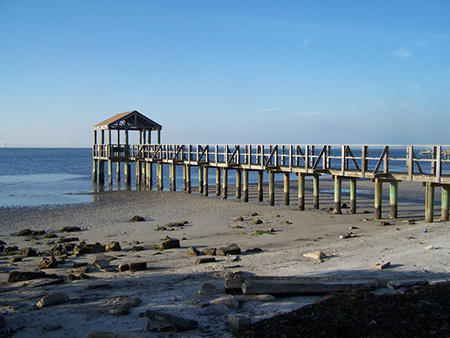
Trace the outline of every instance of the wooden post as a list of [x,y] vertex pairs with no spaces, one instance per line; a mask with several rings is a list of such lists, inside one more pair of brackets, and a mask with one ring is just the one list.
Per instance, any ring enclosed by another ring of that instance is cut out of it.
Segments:
[[350,212],[351,214],[355,214],[356,212],[356,200],[357,182],[357,178],[351,178],[350,181]]
[[242,178],[241,171],[240,169],[236,169],[236,199],[240,199],[241,197],[241,184]]
[[382,217],[382,181],[376,177],[375,181],[375,185],[374,208],[374,219],[381,219]]
[[157,189],[158,191],[162,191],[163,189],[163,165],[161,162],[157,162]]
[[284,173],[284,205],[288,206],[290,203],[290,173]]
[[204,183],[203,192],[204,196],[208,196],[208,184],[209,186],[208,179],[208,168],[205,164],[205,166],[203,166],[203,185]]
[[390,181],[390,211],[389,218],[397,218],[398,212],[398,181]]
[[258,171],[258,202],[263,202],[263,171]]
[[98,178],[97,183],[100,185],[104,185],[104,162],[103,160],[99,160],[97,161],[98,173]]
[[443,185],[442,187],[441,208],[441,220],[445,221],[449,220],[449,199],[450,193],[449,195],[450,187],[449,185]]
[[222,179],[222,197],[223,199],[227,199],[227,188],[228,174],[228,170],[225,168],[223,168]]
[[152,184],[152,162],[146,162],[146,184],[151,190]]
[[[120,160],[116,162],[116,181],[119,182],[120,182],[120,177],[121,173],[120,166]],[[117,146],[120,147],[120,130],[117,130]]]
[[429,223],[433,222],[434,216],[434,194],[435,186],[430,182],[426,182],[426,195],[425,216],[425,222]]
[[108,159],[108,184],[111,186],[113,183],[112,164],[112,155],[113,157],[112,150],[112,140],[111,129],[108,129],[108,151],[107,155]]
[[124,165],[125,183],[126,185],[130,185],[131,181],[130,169],[129,156],[129,145],[128,130],[129,129],[125,128],[125,152],[124,150],[125,161]]
[[300,173],[298,175],[298,209],[302,211],[306,210],[305,209],[305,175],[304,175]]
[[200,166],[198,168],[198,174],[199,184],[198,188],[199,190],[199,194],[202,194],[203,192],[203,183],[204,185],[203,180],[204,182],[203,175],[203,168],[204,167]]
[[186,165],[183,165],[183,191],[187,191],[187,187],[186,174]]
[[248,202],[249,194],[249,171],[247,170],[243,170],[243,202]]
[[176,165],[175,163],[171,163],[170,166],[170,190],[172,191],[176,191]]
[[275,176],[274,172],[270,171],[269,174],[269,204],[270,206],[274,206],[275,204]]
[[135,170],[136,190],[138,190],[141,184],[141,165],[142,165],[141,161],[136,160],[135,163]]
[[221,192],[221,170],[220,168],[216,168],[216,196],[220,196]]
[[191,193],[191,169],[190,165],[186,165],[185,167],[186,173],[186,191],[187,193]]
[[334,189],[334,209],[333,213],[336,214],[340,214],[342,213],[341,208],[341,199],[342,185],[342,181],[341,177],[337,176],[335,176]]
[[97,149],[97,134],[96,130],[93,130],[93,151],[92,170],[92,181],[95,182],[97,181],[97,163],[95,159],[94,155],[96,155]]
[[316,175],[313,175],[313,200],[314,209],[319,209],[319,175],[315,174]]

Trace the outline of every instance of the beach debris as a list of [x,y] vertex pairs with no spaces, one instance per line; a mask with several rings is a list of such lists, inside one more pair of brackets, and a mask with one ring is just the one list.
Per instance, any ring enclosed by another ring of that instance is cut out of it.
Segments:
[[240,257],[236,255],[228,255],[227,258],[227,262],[236,262],[240,260]]
[[283,225],[289,225],[293,223],[287,220],[284,220],[280,223]]
[[53,268],[57,267],[58,263],[58,262],[54,256],[51,256],[44,258],[37,264],[38,269],[46,269]]
[[115,316],[120,316],[129,314],[132,307],[137,307],[142,302],[140,298],[136,297],[128,296],[119,296],[117,297],[111,298],[107,300],[106,304],[104,304],[100,312],[103,314],[107,314]]
[[348,232],[350,233],[346,233],[339,236],[339,239],[345,239],[359,237],[358,235],[353,234],[353,232]]
[[256,247],[257,248],[253,248],[245,250],[244,252],[249,253],[256,252],[260,252],[264,251],[260,248]]
[[[5,247],[3,251],[3,254],[6,255],[13,255],[18,253],[19,251],[18,247],[16,246],[8,246],[10,247]],[[20,253],[21,255],[21,252]]]
[[186,250],[186,254],[190,256],[197,256],[201,255],[201,252],[197,249],[195,247],[191,247]]
[[167,228],[163,226],[157,226],[156,231],[163,231],[167,230]]
[[242,328],[251,324],[251,318],[245,316],[241,314],[228,314],[227,318],[228,322],[228,325],[232,328],[238,330]]
[[10,262],[13,263],[19,262],[23,260],[21,256],[14,256],[10,258]]
[[56,279],[60,279],[60,277],[54,274],[45,274],[47,273],[40,271],[41,272],[18,271],[11,271],[8,276],[8,280],[7,278],[8,283],[12,283],[31,280],[38,279],[51,278]]
[[303,254],[303,258],[304,257],[316,260],[319,262],[323,262],[323,258],[324,260],[327,256],[323,252],[319,251],[312,251],[314,252],[310,252]]
[[243,226],[239,225],[238,226],[237,224],[233,226],[233,229],[240,229],[245,228]]
[[252,212],[249,214],[251,217],[258,216],[258,213],[254,212]]
[[160,250],[164,250],[174,248],[180,248],[180,242],[178,239],[174,239],[170,238],[157,245],[157,249]]
[[424,248],[427,250],[436,250],[436,249],[433,245],[429,245]]
[[197,321],[157,311],[147,310],[144,315],[148,320],[147,330],[152,332],[175,331],[183,331],[194,330],[199,326]]
[[216,261],[215,257],[201,257],[203,258],[199,258],[194,262],[197,264],[202,264],[207,263],[216,262]]
[[216,250],[216,255],[218,256],[237,255],[241,253],[241,250],[239,246],[233,243],[225,247],[221,247]]
[[79,238],[77,237],[62,237],[57,240],[57,243],[64,243],[75,242],[79,241]]
[[356,226],[355,226],[351,226],[346,229],[351,230],[355,230],[360,228]]
[[389,281],[386,286],[390,289],[408,288],[412,287],[421,286],[425,286],[429,284],[429,282],[425,280],[421,279],[410,279],[406,280],[397,280]]
[[144,218],[140,216],[136,215],[132,217],[131,222],[141,222],[145,221],[145,218]]
[[144,338],[148,336],[138,333],[128,333],[130,332],[122,333],[117,332],[97,331],[90,331],[86,336],[86,338]]
[[100,270],[108,268],[110,265],[111,257],[109,257],[105,255],[98,255],[94,260],[92,264],[96,269]]
[[131,263],[128,263],[119,265],[118,270],[119,272],[130,271],[142,271],[147,269],[147,263],[145,262],[135,262]]
[[43,230],[39,230],[39,231],[27,229],[24,229],[17,232],[16,236],[37,236],[45,234],[45,231]]
[[224,293],[225,290],[223,288],[219,288],[210,283],[204,283],[198,292],[199,295],[205,296],[216,295],[222,293]]
[[31,248],[23,248],[22,251],[22,256],[25,257],[33,257],[37,256],[37,253],[35,249]]
[[341,208],[344,209],[349,208],[347,204],[346,203],[342,203]]
[[83,230],[80,227],[76,226],[66,226],[62,228],[58,231],[61,232],[79,232]]
[[87,254],[101,253],[105,251],[105,249],[103,245],[97,242],[94,244],[88,244],[84,241],[79,243],[79,244],[74,246],[73,251],[73,252],[75,256]]
[[219,304],[227,306],[228,308],[239,309],[240,305],[239,299],[234,296],[230,296],[232,295],[228,296],[225,296],[214,299],[209,302],[212,304]]
[[175,227],[182,227],[187,224],[188,224],[188,221],[183,221],[179,222],[170,222],[166,224],[166,227],[172,228]]
[[391,223],[386,221],[383,221],[379,222],[378,226],[382,226],[380,227],[391,225]]
[[226,291],[231,293],[235,292],[242,293],[242,286],[245,280],[244,276],[241,272],[237,272],[235,273],[228,273],[225,277],[224,283],[224,287]]
[[236,221],[241,222],[245,221],[244,220],[244,217],[242,216],[238,216],[236,219]]
[[69,297],[65,293],[57,292],[59,293],[54,293],[44,296],[36,305],[39,307],[44,307],[56,305],[67,302],[69,301]]
[[53,233],[51,234],[45,234],[44,237],[46,239],[57,238],[58,236],[58,235]]
[[74,262],[72,268],[78,268],[87,266],[89,264],[86,262]]
[[378,263],[374,265],[373,264],[373,269],[381,270],[386,269],[391,266],[389,265],[392,263],[388,262],[382,261]]
[[253,236],[259,236],[265,234],[271,234],[275,232],[276,231],[272,228],[267,229],[269,230],[256,230],[253,232]]
[[216,254],[216,250],[218,249],[214,248],[208,247],[210,248],[206,248],[202,250],[202,253],[205,255],[211,256],[215,256]]
[[119,242],[115,241],[114,241],[105,245],[105,251],[109,252],[114,251],[121,251],[121,247]]
[[256,218],[251,222],[249,223],[251,224],[255,224],[253,225],[262,224],[263,222],[261,219],[257,218]]

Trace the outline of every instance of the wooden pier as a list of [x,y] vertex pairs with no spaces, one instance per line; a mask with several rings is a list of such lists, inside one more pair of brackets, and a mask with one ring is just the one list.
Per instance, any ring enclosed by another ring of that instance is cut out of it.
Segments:
[[[396,218],[398,214],[398,183],[402,181],[411,181],[420,182],[426,186],[425,221],[432,222],[434,218],[435,188],[440,187],[442,191],[441,206],[441,220],[449,220],[450,160],[447,155],[450,151],[450,145],[301,145],[265,145],[261,144],[225,145],[160,144],[162,127],[138,112],[134,111],[117,115],[94,126],[93,165],[92,180],[104,185],[105,177],[105,163],[108,169],[108,183],[112,184],[114,176],[120,181],[120,163],[124,164],[125,185],[131,183],[130,163],[134,161],[136,186],[152,187],[154,183],[152,179],[154,167],[156,167],[156,186],[158,190],[163,190],[163,165],[169,165],[169,186],[172,191],[176,191],[176,166],[183,167],[183,190],[191,193],[191,167],[198,167],[199,193],[208,196],[209,191],[208,172],[215,169],[216,183],[216,195],[228,199],[228,176],[230,170],[236,172],[236,198],[249,202],[249,172],[253,171],[257,172],[257,180],[258,202],[263,202],[263,173],[268,172],[268,204],[275,205],[275,175],[283,175],[284,189],[284,205],[290,205],[290,178],[292,173],[296,173],[298,180],[298,210],[305,210],[305,178],[311,175],[313,182],[313,208],[319,209],[319,184],[321,176],[328,175],[334,179],[334,214],[341,214],[342,180],[350,180],[350,213],[356,213],[357,179],[371,179],[374,184],[374,219],[382,218],[382,184],[389,184],[390,218]],[[129,144],[128,131],[139,131],[139,144]],[[157,143],[151,143],[151,131],[157,131]],[[424,147],[428,148],[426,157],[417,156]],[[124,144],[120,142],[120,130],[125,134]],[[117,130],[117,138],[115,143],[112,136],[112,130]],[[117,162],[115,174],[113,172],[113,162]],[[108,140],[105,139],[105,131],[108,131]]]

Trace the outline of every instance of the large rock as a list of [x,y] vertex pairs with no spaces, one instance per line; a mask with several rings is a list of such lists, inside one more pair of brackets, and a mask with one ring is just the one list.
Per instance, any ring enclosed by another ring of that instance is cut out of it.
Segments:
[[102,313],[111,315],[116,316],[120,316],[129,314],[132,307],[137,307],[141,303],[141,299],[137,297],[125,296],[118,296],[120,297],[115,297],[108,300],[106,304],[103,306]]
[[216,254],[216,250],[218,249],[214,248],[208,247],[210,248],[206,248],[202,250],[202,253],[205,255],[211,256],[215,256]]
[[38,307],[43,307],[56,305],[69,301],[69,297],[64,293],[57,292],[59,293],[53,293],[43,297],[37,304]]
[[136,333],[120,333],[116,332],[98,331],[90,331],[86,336],[86,338],[144,338],[148,337],[147,335]]
[[147,330],[155,332],[170,331],[184,331],[196,329],[198,325],[197,321],[176,316],[156,311],[150,310],[146,310],[145,315],[149,321],[147,326]]
[[118,270],[119,272],[130,271],[141,271],[146,270],[147,266],[147,263],[145,262],[134,262],[132,263],[128,263],[119,265]]
[[58,263],[57,259],[55,257],[51,256],[44,258],[39,262],[37,267],[40,269],[46,269],[53,268],[57,267]]
[[201,255],[201,252],[197,249],[195,247],[191,247],[186,250],[186,254],[192,256],[197,256]]
[[96,269],[100,270],[108,268],[110,266],[110,262],[111,258],[104,255],[98,255],[94,260],[92,264]]
[[229,246],[225,247],[221,247],[216,250],[216,255],[219,256],[223,256],[240,254],[241,252],[241,251],[240,247],[235,244],[230,244]]
[[159,244],[157,247],[160,250],[164,250],[174,248],[180,248],[180,241],[177,239],[168,239]]
[[105,250],[108,252],[115,251],[121,251],[121,247],[119,242],[115,241],[109,243],[105,246]]
[[24,248],[23,250],[22,248],[22,253],[23,257],[33,257],[37,256],[37,251],[32,248]]
[[11,271],[8,276],[8,280],[6,280],[10,283],[32,280],[37,279],[49,278],[60,279],[60,277],[56,275],[52,274],[51,275],[47,274],[44,272],[37,272],[17,271]]

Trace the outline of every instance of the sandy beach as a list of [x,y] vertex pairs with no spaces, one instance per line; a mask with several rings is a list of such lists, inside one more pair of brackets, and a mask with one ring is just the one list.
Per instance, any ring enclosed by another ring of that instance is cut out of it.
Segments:
[[[96,331],[122,333],[127,337],[233,337],[226,315],[243,315],[255,321],[293,310],[316,301],[324,296],[295,296],[261,300],[239,298],[237,306],[224,305],[218,298],[239,296],[226,295],[223,290],[225,276],[238,272],[258,276],[305,276],[370,277],[382,279],[418,278],[431,281],[450,278],[450,236],[447,222],[439,221],[439,209],[435,211],[435,223],[424,223],[424,189],[421,184],[402,182],[399,186],[399,218],[388,220],[389,200],[383,199],[383,221],[390,223],[380,227],[380,220],[373,220],[373,184],[369,181],[358,182],[357,214],[350,214],[346,208],[340,216],[325,211],[333,201],[333,181],[322,180],[321,185],[320,210],[312,210],[311,182],[307,182],[306,211],[297,210],[295,184],[291,188],[291,206],[281,206],[283,195],[279,188],[276,193],[276,207],[256,202],[256,190],[252,187],[249,204],[235,199],[223,200],[213,195],[212,185],[209,197],[181,192],[133,191],[105,192],[93,195],[93,203],[60,207],[18,208],[0,208],[1,239],[5,247],[32,248],[39,252],[47,251],[62,238],[74,237],[71,242],[77,244],[81,242],[106,244],[118,241],[121,251],[66,256],[63,264],[42,271],[63,276],[63,284],[41,285],[35,281],[7,283],[11,271],[37,271],[38,261],[48,256],[26,257],[11,263],[12,255],[3,255],[0,260],[1,310],[6,323],[1,333],[14,332],[12,337],[84,337]],[[147,330],[148,319],[141,315],[148,309],[198,321],[198,329],[182,332],[151,332]],[[235,243],[243,252],[236,257],[215,256],[215,263],[195,264],[198,257],[187,255],[187,249],[193,247],[199,250],[224,247]],[[133,305],[126,314],[115,316],[105,311],[116,297],[138,297],[140,301]],[[56,305],[40,307],[35,306],[43,297],[58,292],[67,295],[68,300]],[[86,279],[69,281],[67,277],[74,264],[87,263]],[[55,238],[15,236],[22,229],[43,230],[47,234],[57,234]],[[154,249],[166,236],[180,240],[180,248],[161,250]],[[121,264],[146,262],[146,270],[117,272]],[[99,254],[106,256],[110,262],[110,268],[98,270],[91,265]],[[302,254],[321,250],[326,256],[321,263]],[[217,292],[210,295],[198,294],[206,282],[212,284]],[[371,267],[381,261],[391,262],[390,268],[377,271]],[[79,227],[82,231],[66,233],[58,231],[66,226]],[[142,216],[146,221],[131,223],[132,216]],[[345,182],[342,203],[349,203]],[[173,222],[186,224],[169,227]],[[228,196],[234,196],[231,188]]]

